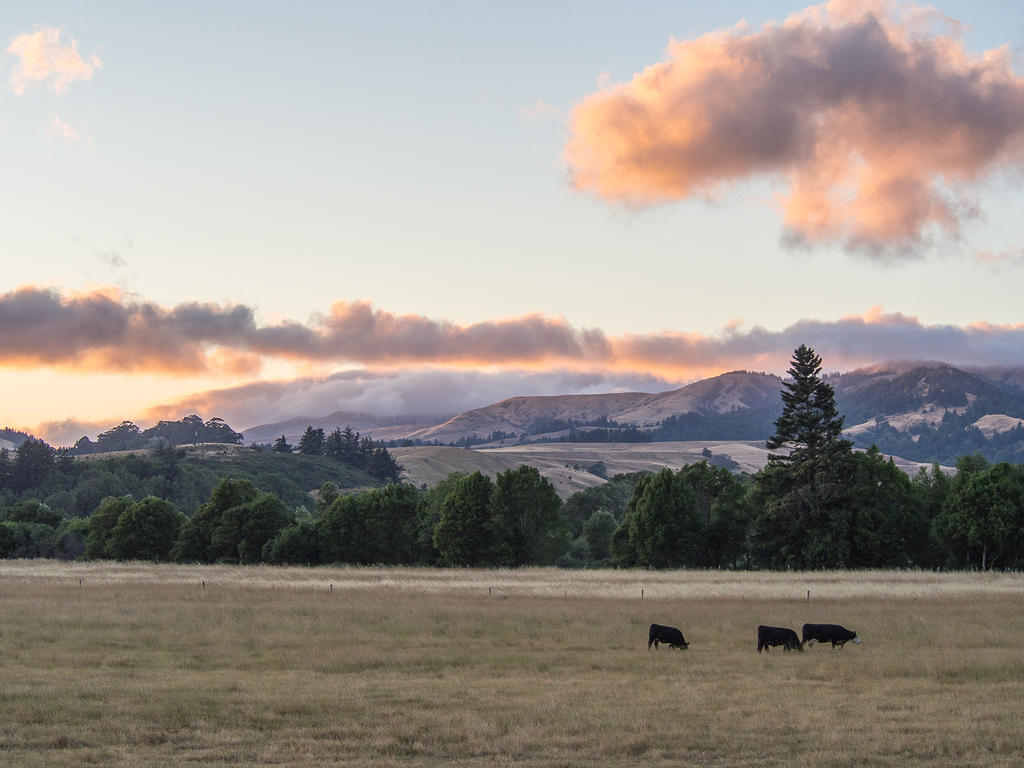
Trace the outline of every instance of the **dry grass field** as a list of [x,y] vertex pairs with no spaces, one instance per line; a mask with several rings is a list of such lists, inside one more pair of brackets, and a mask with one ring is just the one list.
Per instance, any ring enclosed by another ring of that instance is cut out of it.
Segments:
[[[879,572],[858,573],[600,572],[195,567],[0,561],[0,766],[446,765],[585,766],[1018,766],[1024,763],[1024,576]],[[860,632],[864,642],[841,651],[815,645],[803,653],[755,653],[758,623],[798,627],[805,621],[841,623]],[[647,625],[652,621],[680,627],[691,645],[689,651],[646,650]]]

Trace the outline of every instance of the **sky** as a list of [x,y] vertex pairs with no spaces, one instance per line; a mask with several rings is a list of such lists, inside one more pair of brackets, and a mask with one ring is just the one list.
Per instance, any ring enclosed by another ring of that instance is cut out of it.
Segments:
[[226,419],[236,428],[341,410],[440,417],[516,395],[665,389],[734,369],[784,372],[794,346],[811,344],[833,371],[899,358],[980,365],[1024,365],[1024,319],[1019,308],[1024,264],[1024,10],[1014,4],[678,2],[442,3],[34,3],[7,10],[0,21],[0,232],[0,422],[63,444],[129,419],[143,425],[192,413]]

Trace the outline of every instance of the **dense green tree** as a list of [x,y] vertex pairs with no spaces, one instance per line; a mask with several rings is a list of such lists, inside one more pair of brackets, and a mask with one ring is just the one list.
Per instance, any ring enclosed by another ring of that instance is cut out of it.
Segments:
[[119,560],[146,560],[162,562],[169,560],[170,552],[186,519],[171,503],[157,497],[149,496],[131,505],[122,511],[111,533],[107,548],[110,555]]
[[130,496],[112,497],[104,497],[88,520],[88,532],[86,540],[85,558],[90,559],[102,559],[115,556],[110,550],[109,545],[113,531],[122,513],[132,505],[133,501]]
[[630,537],[630,530],[628,522],[624,519],[613,532],[609,544],[609,553],[611,561],[616,567],[632,567],[638,565],[638,552]]
[[175,562],[215,562],[222,558],[227,562],[237,562],[238,556],[237,546],[240,538],[231,539],[222,531],[216,544],[214,540],[223,519],[228,510],[249,503],[257,498],[259,491],[251,481],[224,478],[214,489],[209,500],[200,506],[195,513],[182,528],[179,537],[172,550],[171,557]]
[[388,451],[384,444],[378,444],[374,449],[366,468],[367,472],[377,478],[389,483],[399,483],[403,469]]
[[440,516],[434,535],[434,543],[445,564],[460,566],[478,566],[494,564],[497,556],[494,526],[491,515],[491,497],[494,491],[494,485],[489,477],[478,471],[457,480],[441,504]]
[[300,438],[299,447],[299,452],[304,455],[323,455],[325,447],[325,436],[323,428],[313,428],[310,424]]
[[696,495],[681,474],[677,474],[666,468],[642,479],[637,486],[622,525],[627,528],[630,547],[635,553],[637,565],[655,568],[671,568],[693,566],[699,562],[705,531],[698,506]]
[[854,454],[855,473],[851,490],[851,551],[849,564],[855,567],[919,567],[928,560],[930,523],[925,514],[922,495],[917,492],[908,475],[883,456],[875,446],[866,452]]
[[285,527],[264,545],[262,556],[263,562],[275,564],[296,564],[315,565],[321,562],[318,531],[315,521],[311,519],[302,519]]
[[0,523],[0,558],[49,558],[54,556],[55,529],[51,526],[39,523],[4,521]]
[[341,432],[341,446],[338,458],[343,462],[353,466],[357,466],[359,455],[360,436],[358,432],[353,431],[352,425],[347,425]]
[[0,489],[10,487],[12,483],[12,463],[9,450],[5,447],[0,448]]
[[293,453],[293,448],[287,441],[283,434],[273,443],[273,451],[279,453]]
[[359,494],[339,497],[323,515],[317,525],[322,556],[328,562],[399,564],[412,562],[414,558],[416,535],[416,518],[419,495],[415,488],[407,484],[391,484],[384,487]]
[[498,563],[511,566],[552,564],[568,547],[570,539],[567,526],[560,512],[561,501],[550,482],[534,467],[524,465],[498,473],[491,498],[491,515],[496,537]]
[[581,536],[584,523],[599,509],[610,512],[618,523],[624,518],[629,502],[633,495],[637,483],[644,472],[615,475],[608,483],[578,491],[567,498],[563,504],[562,511],[569,527],[570,534],[574,537]]
[[784,410],[776,422],[776,433],[765,443],[769,449],[788,448],[788,454],[771,454],[767,465],[757,476],[757,491],[753,496],[761,509],[751,529],[751,553],[757,565],[772,567],[843,567],[849,564],[851,553],[851,519],[849,489],[853,483],[855,468],[852,457],[852,443],[841,437],[843,419],[836,411],[833,387],[820,378],[821,358],[811,349],[801,344],[795,351],[781,395]]
[[334,482],[328,481],[321,485],[318,491],[314,506],[313,516],[319,518],[329,508],[340,495],[340,488]]
[[462,478],[466,477],[465,473],[453,472],[434,486],[423,491],[418,502],[416,516],[414,562],[429,565],[441,565],[443,560],[434,543],[434,535],[441,516],[441,505]]
[[139,427],[127,419],[117,426],[98,435],[93,449],[98,452],[136,450],[144,446],[145,440]]
[[54,544],[54,557],[63,560],[76,560],[84,556],[89,528],[89,524],[87,519],[74,518],[63,521],[57,529]]
[[937,519],[936,526],[942,539],[949,543],[955,555],[960,554],[960,562],[986,570],[997,565],[1003,568],[1018,567],[1024,555],[1024,468],[1001,462],[979,470],[972,468],[962,478],[958,477],[950,498]]
[[605,510],[596,510],[583,526],[582,536],[586,543],[588,558],[592,561],[604,561],[609,557],[611,540],[613,534],[617,526],[614,516]]
[[12,486],[17,490],[21,491],[40,486],[49,478],[53,471],[55,452],[53,448],[43,441],[32,438],[28,438],[17,447],[12,468]]
[[342,459],[344,439],[340,428],[335,428],[326,438],[324,447],[325,455],[338,460]]
[[2,517],[3,520],[14,522],[36,523],[46,525],[54,528],[59,525],[62,519],[62,515],[37,499],[27,499],[15,503],[7,507]]
[[163,498],[169,497],[173,491],[174,483],[181,474],[181,462],[185,455],[185,451],[174,447],[170,444],[161,442],[153,451],[152,459],[158,471],[164,479],[160,484],[159,495]]
[[220,516],[211,533],[210,548],[213,560],[221,562],[255,563],[260,561],[264,546],[284,528],[294,522],[294,513],[285,506],[278,497],[271,493],[260,493],[249,501],[226,508]]
[[745,550],[744,541],[748,519],[745,501],[747,488],[734,474],[724,467],[712,466],[707,459],[680,468],[681,479],[694,493],[701,522],[700,528],[703,534],[697,559],[693,564],[702,567],[732,567]]
[[776,432],[765,444],[771,450],[785,447],[791,449],[790,454],[776,457],[776,461],[787,463],[797,463],[806,456],[828,449],[833,441],[843,442],[852,448],[852,443],[841,438],[843,419],[836,410],[834,389],[828,383],[820,378],[822,359],[809,347],[802,345],[794,351],[790,367],[787,372],[790,378],[783,381],[780,394],[783,406],[782,413],[775,422]]

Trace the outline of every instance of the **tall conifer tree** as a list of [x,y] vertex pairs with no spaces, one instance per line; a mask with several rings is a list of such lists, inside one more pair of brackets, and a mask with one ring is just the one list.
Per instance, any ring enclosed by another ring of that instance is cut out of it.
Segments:
[[845,567],[851,560],[851,521],[849,493],[855,473],[851,442],[842,438],[843,419],[836,410],[833,387],[820,378],[822,359],[809,347],[802,345],[794,351],[789,375],[792,379],[784,382],[781,393],[783,411],[776,423],[776,434],[765,443],[769,449],[789,448],[788,454],[772,454],[766,467],[757,476],[757,492],[763,507],[751,534],[752,553],[756,561],[775,567]]
[[792,448],[792,453],[785,460],[800,460],[807,454],[814,455],[834,440],[849,447],[853,444],[842,439],[843,418],[837,412],[833,387],[820,378],[822,359],[809,347],[802,345],[794,351],[791,368],[787,372],[792,379],[784,382],[781,397],[783,404],[783,412],[775,422],[776,434],[768,440],[766,446],[772,450],[784,447]]

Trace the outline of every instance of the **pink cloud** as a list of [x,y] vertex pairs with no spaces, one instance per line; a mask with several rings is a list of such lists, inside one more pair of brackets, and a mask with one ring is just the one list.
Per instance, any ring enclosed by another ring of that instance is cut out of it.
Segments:
[[577,328],[564,318],[533,314],[461,325],[448,320],[375,309],[367,302],[338,302],[327,315],[308,322],[260,323],[253,307],[191,302],[168,307],[123,295],[113,289],[70,294],[30,286],[0,295],[0,364],[10,367],[188,374],[212,372],[235,379],[256,375],[266,361],[277,359],[315,366],[359,364],[384,368],[437,367],[460,370],[474,369],[550,371],[567,370],[588,374],[653,375],[669,381],[743,368],[783,372],[794,348],[805,343],[815,348],[832,368],[840,368],[909,357],[965,364],[1024,364],[1024,326],[976,323],[963,326],[927,324],[916,317],[873,307],[863,313],[834,320],[803,319],[777,330],[732,323],[714,335],[678,330],[611,336],[598,329]]
[[80,134],[73,126],[66,122],[58,115],[52,115],[49,131],[51,135],[56,135],[62,137],[66,143],[70,144],[77,143],[80,138]]
[[811,245],[835,242],[876,255],[906,254],[936,234],[957,236],[963,223],[979,214],[971,195],[976,184],[999,168],[1024,168],[1024,79],[1012,71],[1010,52],[1005,48],[974,54],[963,48],[956,24],[928,9],[915,9],[899,17],[888,3],[831,2],[755,30],[744,25],[669,44],[664,61],[648,66],[629,82],[591,94],[573,109],[565,153],[574,186],[611,201],[640,206],[714,195],[730,185],[765,176],[784,185],[778,199],[787,242]]
[[102,67],[102,60],[95,54],[84,58],[78,51],[77,40],[70,37],[64,43],[60,28],[39,26],[33,33],[23,33],[13,38],[6,50],[9,54],[17,59],[9,79],[10,86],[16,94],[22,94],[30,83],[44,83],[48,81],[55,94],[59,96],[66,92],[70,83],[77,80],[89,80],[97,69]]

